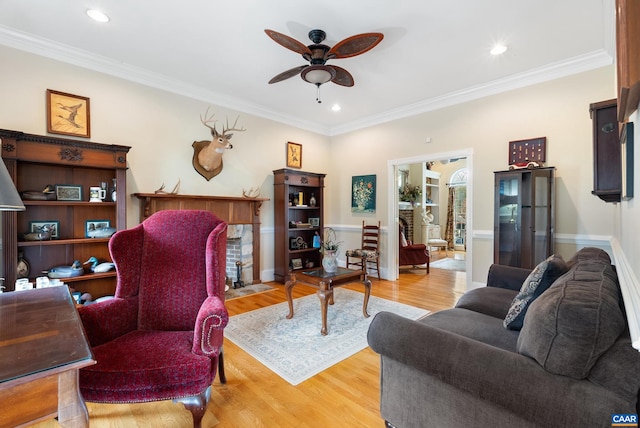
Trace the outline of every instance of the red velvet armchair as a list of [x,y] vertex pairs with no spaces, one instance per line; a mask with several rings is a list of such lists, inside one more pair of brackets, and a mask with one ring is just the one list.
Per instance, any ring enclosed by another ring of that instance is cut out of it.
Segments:
[[430,270],[429,268],[430,256],[427,247],[423,244],[413,244],[405,238],[403,227],[400,223],[399,228],[399,266],[406,266],[410,265],[414,267],[424,267],[420,265],[426,265],[426,270],[428,274]]
[[227,224],[208,211],[185,210],[177,211],[158,211],[135,228],[117,232],[108,244],[117,272],[115,298],[79,308],[79,312],[95,357],[97,364],[80,370],[79,380],[81,393],[86,401],[109,403],[142,402],[170,399],[184,404],[193,415],[194,427],[199,427],[209,401],[211,388],[218,366],[221,383],[225,382],[222,357],[223,330],[229,320],[224,303]]

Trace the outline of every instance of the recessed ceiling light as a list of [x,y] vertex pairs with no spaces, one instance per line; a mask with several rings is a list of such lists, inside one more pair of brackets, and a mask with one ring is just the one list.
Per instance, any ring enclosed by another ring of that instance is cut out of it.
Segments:
[[341,110],[341,106],[338,104],[334,104],[331,108],[332,111],[337,112]]
[[110,18],[107,15],[100,11],[95,9],[90,9],[86,11],[87,15],[96,21],[103,23],[109,22]]
[[506,46],[502,44],[497,44],[490,50],[490,54],[493,55],[498,55],[502,54],[507,51],[507,46]]

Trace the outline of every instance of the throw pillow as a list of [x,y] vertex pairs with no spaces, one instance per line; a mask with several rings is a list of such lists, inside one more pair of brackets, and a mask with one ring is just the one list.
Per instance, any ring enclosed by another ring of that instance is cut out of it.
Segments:
[[621,297],[614,269],[610,264],[597,259],[578,261],[568,273],[559,279],[544,293],[532,303],[526,315],[524,325],[518,337],[517,344],[517,352],[535,360],[549,372],[578,379],[587,377],[595,363],[610,348],[625,329],[625,318],[619,306]]
[[565,262],[560,255],[553,255],[548,258],[536,266],[524,282],[519,293],[515,297],[503,322],[505,328],[513,330],[519,330],[522,328],[524,319],[529,305],[554,283],[553,282],[568,270]]

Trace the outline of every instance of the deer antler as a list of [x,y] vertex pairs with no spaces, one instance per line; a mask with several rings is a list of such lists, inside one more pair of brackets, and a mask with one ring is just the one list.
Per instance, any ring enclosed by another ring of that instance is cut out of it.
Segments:
[[171,192],[168,192],[164,190],[165,186],[165,184],[163,183],[160,188],[154,191],[155,194],[178,194],[178,191],[181,183],[180,182],[180,178],[178,181]]
[[260,188],[258,188],[254,189],[253,187],[248,190],[250,191],[245,191],[243,188],[242,193],[243,197],[250,198],[255,198],[259,197],[260,193]]
[[228,119],[228,117],[226,121],[226,126],[223,127],[223,130],[222,135],[226,135],[228,131],[233,131],[242,132],[247,130],[244,127],[240,128],[236,128],[237,122],[239,118],[239,115],[234,122],[234,123],[231,128],[229,128]]
[[[204,118],[201,114],[200,117],[201,121],[203,125],[204,125],[213,131],[217,133],[216,129],[215,128],[215,123],[218,121],[213,119],[215,115],[215,111],[210,117],[207,117],[208,115],[209,110],[210,106],[206,110]],[[208,124],[213,121],[214,125],[213,127],[212,127]]]

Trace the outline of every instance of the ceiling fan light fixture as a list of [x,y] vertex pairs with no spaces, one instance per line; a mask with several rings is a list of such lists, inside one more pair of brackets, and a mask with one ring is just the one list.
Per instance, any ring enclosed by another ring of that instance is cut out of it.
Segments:
[[324,65],[312,65],[305,68],[301,73],[301,78],[307,82],[312,84],[319,85],[326,83],[330,81],[334,78],[336,74],[335,70],[331,67]]

